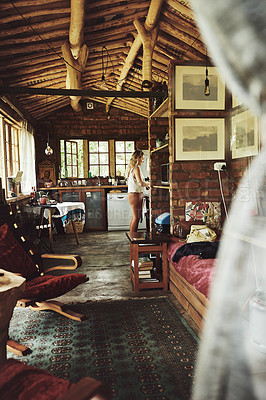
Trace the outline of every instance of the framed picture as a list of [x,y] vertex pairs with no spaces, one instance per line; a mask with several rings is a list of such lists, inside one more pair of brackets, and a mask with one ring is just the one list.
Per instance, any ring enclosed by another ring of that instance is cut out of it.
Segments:
[[210,109],[221,110],[225,109],[225,86],[218,75],[217,69],[214,67],[208,67],[208,75],[210,91],[209,97],[204,94],[206,74],[206,66],[197,66],[177,65],[175,68],[175,109]]
[[258,118],[254,116],[247,110],[244,111],[231,117],[231,143],[232,159],[244,157],[251,156],[258,154],[259,148],[259,127]]
[[53,163],[49,161],[43,161],[39,164],[38,168],[39,172],[38,177],[38,187],[51,187],[56,185],[55,167],[54,163]]
[[187,118],[184,119],[180,118],[175,118],[175,160],[220,160],[224,159],[225,153],[225,122],[223,118],[210,118],[206,119],[202,118],[197,118],[193,119]]

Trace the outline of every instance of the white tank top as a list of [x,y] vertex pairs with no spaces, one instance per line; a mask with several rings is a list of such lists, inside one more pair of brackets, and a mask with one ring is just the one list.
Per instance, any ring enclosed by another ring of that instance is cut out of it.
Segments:
[[[128,178],[128,193],[141,193],[144,191],[144,187],[139,184],[136,180],[133,175],[133,172],[136,167],[136,165],[131,171]],[[142,172],[140,168],[139,167],[141,179],[144,181],[144,177]]]

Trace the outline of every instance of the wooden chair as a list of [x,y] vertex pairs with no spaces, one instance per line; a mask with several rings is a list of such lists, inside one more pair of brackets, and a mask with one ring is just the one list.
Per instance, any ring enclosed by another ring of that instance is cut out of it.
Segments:
[[[23,233],[23,228],[16,221],[12,212],[7,205],[0,205],[0,266],[7,271],[23,276],[26,280],[26,287],[22,298],[18,299],[17,306],[25,307],[29,306],[33,310],[51,310],[59,313],[69,318],[79,321],[83,320],[84,316],[66,308],[64,304],[57,301],[51,300],[66,293],[85,281],[89,280],[85,274],[72,273],[56,276],[47,274],[47,272],[56,269],[68,269],[69,266],[60,265],[49,269],[45,271],[43,265],[43,258],[59,258],[72,260],[75,268],[81,264],[81,260],[79,256],[63,254],[63,255],[50,254],[42,256],[34,246],[29,237]],[[8,349],[18,354],[23,355],[27,353],[29,349],[19,345],[19,347],[13,340],[8,340]]]
[[17,300],[24,291],[26,284],[25,279],[2,269],[0,271],[0,394],[1,400],[32,400],[37,398],[41,400],[51,400],[56,399],[67,400],[78,399],[76,400],[90,399],[107,400],[111,398],[111,392],[110,388],[101,382],[90,377],[83,378],[76,385],[66,380],[58,378],[49,372],[25,364],[17,360],[11,358],[7,360],[6,355],[6,345],[10,320]]

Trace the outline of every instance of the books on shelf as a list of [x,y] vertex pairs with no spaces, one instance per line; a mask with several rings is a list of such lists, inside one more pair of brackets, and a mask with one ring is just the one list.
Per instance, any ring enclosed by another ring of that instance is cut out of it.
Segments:
[[[139,258],[138,267],[139,281],[145,283],[151,283],[158,282],[161,280],[154,274],[153,269],[153,262],[149,257],[145,256],[140,256]],[[132,268],[134,274],[134,260],[132,260]]]
[[151,276],[151,271],[149,270],[139,270],[139,278],[150,278]]
[[152,283],[161,281],[159,279],[159,278],[154,275],[149,276],[151,277],[145,278],[139,275],[139,281],[143,283]]
[[139,256],[139,266],[153,266],[153,261],[147,256]]

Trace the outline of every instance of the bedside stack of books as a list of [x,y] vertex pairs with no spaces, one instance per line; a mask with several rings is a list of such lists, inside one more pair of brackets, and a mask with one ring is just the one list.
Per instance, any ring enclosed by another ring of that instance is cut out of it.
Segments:
[[159,280],[156,276],[153,271],[153,261],[147,256],[139,256],[139,262],[138,266],[139,272],[139,278],[140,282],[159,282]]

